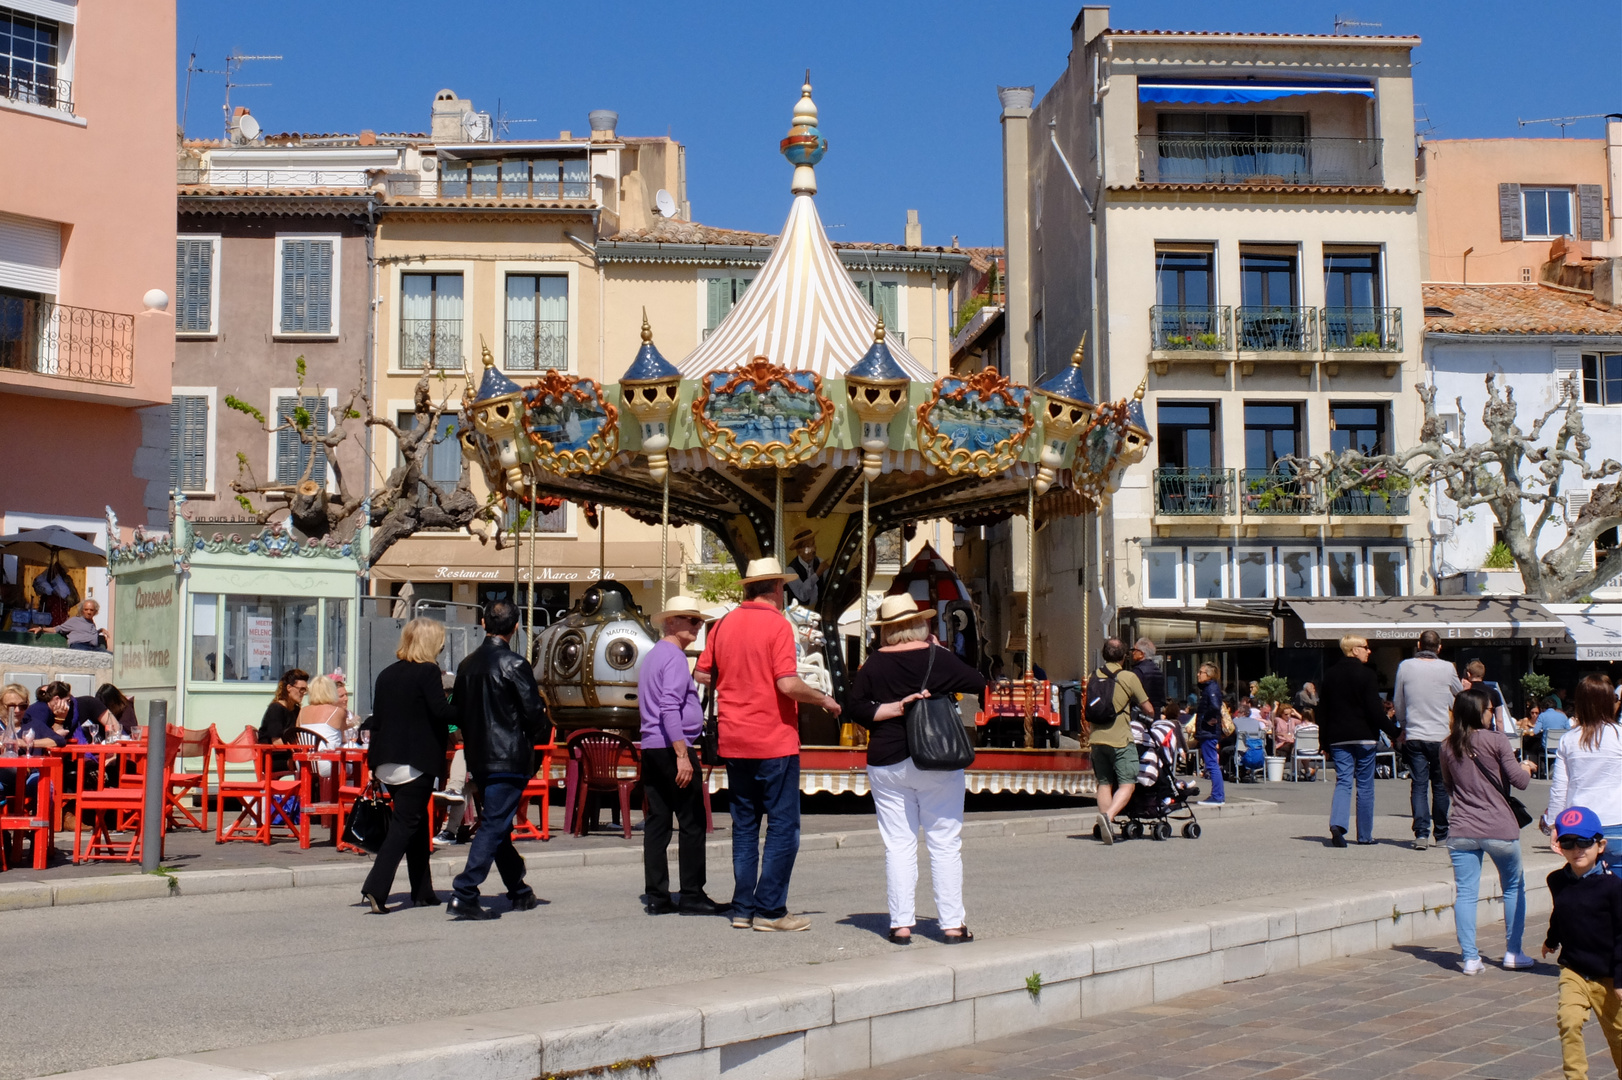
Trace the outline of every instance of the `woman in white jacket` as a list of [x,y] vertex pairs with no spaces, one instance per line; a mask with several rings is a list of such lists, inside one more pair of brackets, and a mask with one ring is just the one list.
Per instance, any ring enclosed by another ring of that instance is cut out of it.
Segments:
[[1552,770],[1548,806],[1539,824],[1547,835],[1559,813],[1571,806],[1587,806],[1599,815],[1608,844],[1602,859],[1613,872],[1622,861],[1622,726],[1617,719],[1617,701],[1609,677],[1591,674],[1580,681],[1574,696],[1573,727],[1561,737]]

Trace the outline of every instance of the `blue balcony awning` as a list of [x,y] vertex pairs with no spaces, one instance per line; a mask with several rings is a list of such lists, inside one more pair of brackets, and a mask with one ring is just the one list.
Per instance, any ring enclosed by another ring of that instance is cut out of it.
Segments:
[[1364,81],[1304,79],[1267,82],[1244,79],[1185,79],[1148,77],[1137,80],[1139,101],[1190,104],[1237,104],[1269,101],[1292,96],[1319,94],[1346,94],[1359,95],[1372,99],[1374,92],[1372,84]]

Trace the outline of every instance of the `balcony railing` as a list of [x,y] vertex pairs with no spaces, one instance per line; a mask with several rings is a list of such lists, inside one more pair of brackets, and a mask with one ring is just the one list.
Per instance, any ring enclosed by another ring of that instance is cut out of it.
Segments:
[[524,371],[567,368],[567,333],[568,325],[566,320],[533,320],[529,321],[509,321],[506,326],[506,349],[503,366],[509,371]]
[[14,73],[0,76],[0,87],[7,101],[37,105],[69,114],[73,114],[72,85],[69,80],[49,78],[43,79]]
[[1409,492],[1344,492],[1330,501],[1329,513],[1340,516],[1370,516],[1381,517],[1406,516],[1409,511]]
[[1401,351],[1402,345],[1401,308],[1324,308],[1319,315],[1324,351],[1356,351],[1389,352]]
[[1306,515],[1314,512],[1313,494],[1307,482],[1295,475],[1267,469],[1245,469],[1242,475],[1244,490],[1244,512],[1248,515]]
[[400,368],[418,370],[427,368],[440,369],[459,369],[463,366],[462,319],[401,319]]
[[1223,516],[1234,512],[1234,469],[1162,467],[1154,470],[1155,505],[1157,514],[1169,516]]
[[1307,307],[1241,306],[1236,309],[1236,326],[1239,350],[1261,352],[1307,352],[1314,347],[1315,310]]
[[1344,138],[1288,138],[1198,135],[1139,135],[1139,178],[1141,182],[1212,184],[1266,184],[1352,186],[1378,185],[1381,181],[1379,140]]
[[181,185],[204,185],[218,187],[262,189],[270,190],[292,188],[367,188],[372,185],[366,169],[348,168],[326,170],[303,168],[251,169],[214,166],[204,168],[194,164],[184,164],[177,168],[177,183]]
[[134,316],[52,303],[47,301],[0,295],[0,369],[28,372],[67,379],[129,386],[133,382]]
[[1228,306],[1208,307],[1183,307],[1156,305],[1151,307],[1151,331],[1154,350],[1164,351],[1187,350],[1220,351],[1231,349],[1232,319],[1232,308]]
[[568,180],[494,179],[469,179],[464,174],[447,178],[400,176],[391,176],[384,181],[387,194],[394,197],[463,199],[467,198],[545,201],[593,201],[595,197],[594,186],[590,181]]

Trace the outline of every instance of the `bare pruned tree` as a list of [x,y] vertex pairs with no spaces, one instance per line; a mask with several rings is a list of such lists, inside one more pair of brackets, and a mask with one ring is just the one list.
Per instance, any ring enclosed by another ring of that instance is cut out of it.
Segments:
[[[1370,455],[1356,449],[1289,461],[1297,482],[1315,486],[1327,500],[1358,493],[1388,494],[1437,484],[1463,516],[1480,507],[1490,510],[1522,576],[1525,594],[1547,602],[1571,602],[1622,574],[1622,545],[1614,546],[1598,565],[1588,566],[1587,554],[1601,535],[1622,523],[1622,498],[1615,477],[1622,472],[1622,463],[1610,458],[1597,459],[1585,430],[1581,397],[1575,385],[1563,382],[1558,402],[1522,431],[1512,388],[1499,386],[1496,375],[1486,376],[1488,399],[1481,415],[1486,437],[1472,443],[1465,438],[1462,399],[1458,400],[1461,431],[1448,434],[1435,412],[1435,388],[1417,386],[1426,415],[1418,444],[1399,452]],[[1575,476],[1590,485],[1588,502],[1573,516],[1563,484]]]
[[[335,451],[351,438],[364,446],[363,430],[374,427],[389,431],[398,442],[400,461],[370,493],[370,521],[372,528],[368,560],[374,564],[396,542],[424,529],[467,529],[487,541],[493,534],[498,547],[504,546],[498,496],[479,498],[471,490],[468,464],[458,451],[459,477],[453,486],[432,480],[426,464],[445,415],[457,411],[443,373],[424,373],[413,389],[413,423],[407,428],[374,411],[368,392],[359,387],[349,393],[346,405],[331,411],[324,432],[315,414],[300,402],[287,416],[270,420],[256,407],[228,394],[226,406],[256,419],[268,435],[292,434],[307,450],[300,475],[290,482],[257,478],[246,454],[238,451],[239,476],[230,483],[240,505],[260,523],[268,523],[284,513],[291,526],[306,537],[352,536],[361,524],[360,515],[368,497],[343,470]],[[306,364],[303,356],[296,359],[298,394],[305,397]],[[319,463],[330,469],[336,492],[315,478]],[[437,374],[441,395],[435,398],[433,379]],[[325,391],[316,386],[311,393],[320,397]],[[261,497],[257,507],[251,496]]]

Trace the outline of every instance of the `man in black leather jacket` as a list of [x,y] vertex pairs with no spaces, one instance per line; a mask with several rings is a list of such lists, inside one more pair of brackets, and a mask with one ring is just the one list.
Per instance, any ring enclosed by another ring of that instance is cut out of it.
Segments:
[[483,622],[487,637],[479,648],[465,658],[458,668],[453,695],[468,771],[474,777],[480,799],[479,826],[473,838],[464,870],[453,880],[454,895],[446,910],[458,919],[485,919],[498,917],[479,903],[479,889],[494,861],[514,910],[531,910],[539,901],[524,879],[526,865],[509,838],[517,807],[525,786],[534,773],[534,746],[550,740],[551,724],[547,708],[538,691],[531,665],[507,646],[517,625],[518,615],[514,605],[498,600],[487,607]]

